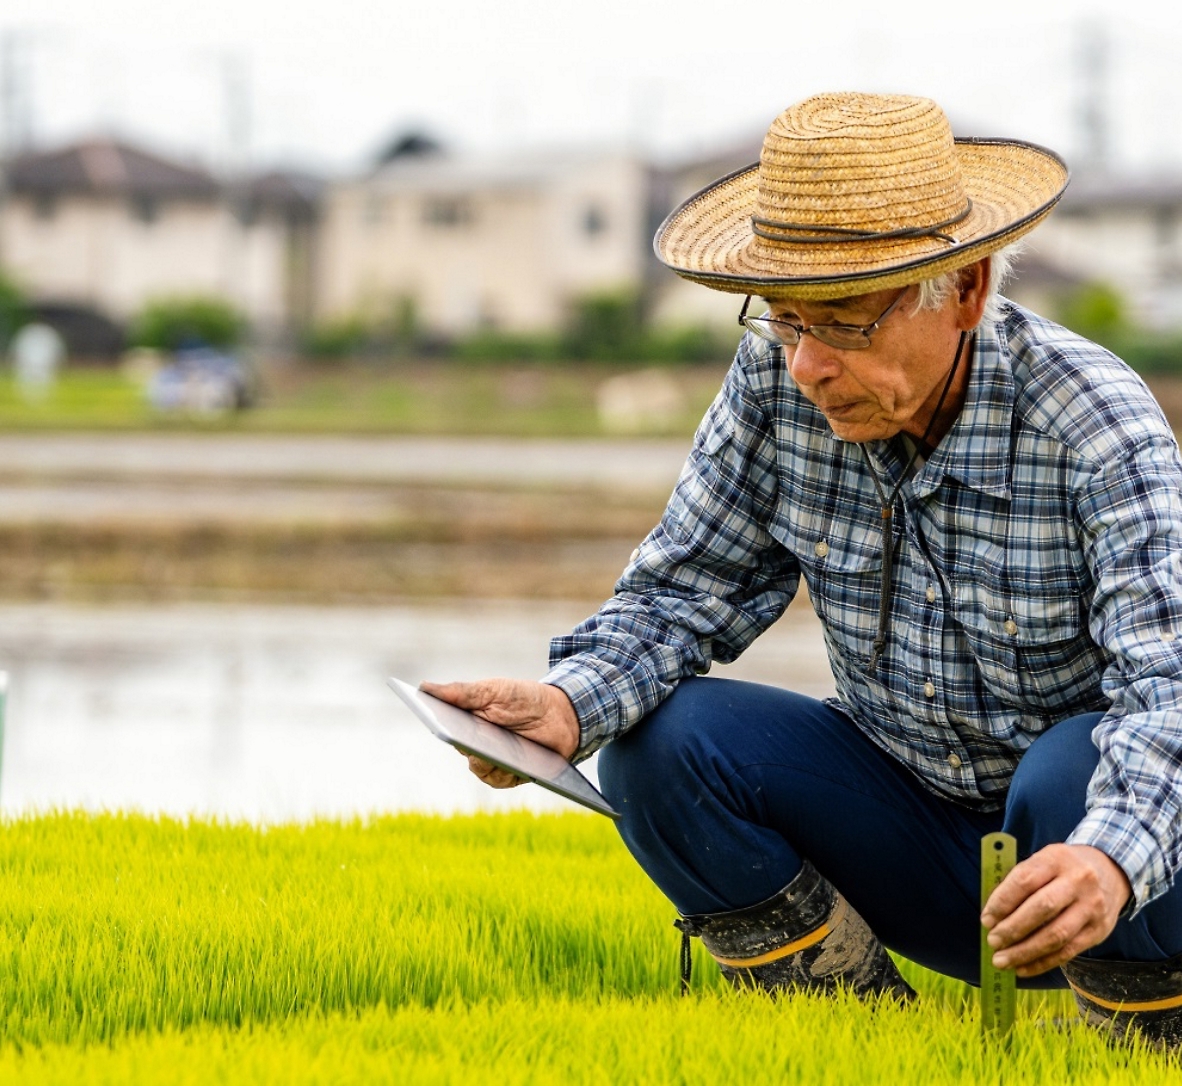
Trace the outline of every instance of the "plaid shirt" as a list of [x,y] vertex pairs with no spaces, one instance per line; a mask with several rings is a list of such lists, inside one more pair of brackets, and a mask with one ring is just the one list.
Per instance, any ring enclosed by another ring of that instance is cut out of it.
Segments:
[[[613,598],[569,635],[553,641],[548,681],[566,691],[579,715],[583,758],[650,712],[682,678],[734,659],[784,612],[803,576],[823,628],[841,710],[936,793],[979,810],[999,809],[1022,751],[1055,722],[1085,711],[1106,712],[1094,735],[1101,761],[1089,787],[1086,815],[1068,841],[1098,846],[1127,872],[1137,910],[1169,888],[1182,858],[1182,463],[1174,436],[1147,388],[1122,362],[1100,348],[1008,302],[1001,322],[976,334],[966,403],[954,425],[925,464],[904,483],[895,509],[895,583],[887,648],[872,675],[866,667],[877,628],[882,566],[879,501],[859,448],[840,439],[789,380],[780,349],[746,335],[721,391],[703,421],[665,514],[623,573]],[[898,440],[867,445],[888,494],[906,471]]]

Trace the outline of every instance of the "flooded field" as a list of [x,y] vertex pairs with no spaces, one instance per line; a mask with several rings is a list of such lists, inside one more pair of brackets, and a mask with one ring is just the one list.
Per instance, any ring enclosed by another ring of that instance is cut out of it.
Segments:
[[[565,802],[531,785],[504,793],[488,789],[469,775],[462,759],[416,724],[384,684],[390,674],[412,681],[504,675],[537,677],[544,671],[548,639],[586,614],[586,604],[478,602],[377,608],[182,604],[90,607],[57,603],[0,605],[0,666],[10,678],[0,791],[0,809],[6,814],[57,807],[213,814],[256,821],[300,820],[412,809],[443,812],[520,807],[548,810]],[[806,605],[798,605],[739,662],[715,673],[788,685],[819,696],[832,690],[816,620]]]

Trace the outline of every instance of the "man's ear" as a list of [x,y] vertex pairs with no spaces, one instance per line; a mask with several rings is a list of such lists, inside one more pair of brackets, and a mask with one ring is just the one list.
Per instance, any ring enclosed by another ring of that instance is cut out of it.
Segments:
[[976,328],[982,318],[989,295],[991,260],[988,256],[959,270],[957,281],[957,325],[960,330],[970,331]]

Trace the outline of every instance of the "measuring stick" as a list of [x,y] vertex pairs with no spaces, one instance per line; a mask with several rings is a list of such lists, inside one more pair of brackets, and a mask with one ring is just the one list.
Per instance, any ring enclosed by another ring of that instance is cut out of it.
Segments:
[[[982,925],[980,939],[980,984],[983,1032],[1005,1036],[1013,1025],[1016,1009],[1016,974],[1011,970],[999,970],[992,965],[993,950],[987,942],[987,931]],[[981,903],[983,908],[993,891],[1003,880],[1016,863],[1016,839],[1011,835],[999,832],[983,836],[981,844]]]

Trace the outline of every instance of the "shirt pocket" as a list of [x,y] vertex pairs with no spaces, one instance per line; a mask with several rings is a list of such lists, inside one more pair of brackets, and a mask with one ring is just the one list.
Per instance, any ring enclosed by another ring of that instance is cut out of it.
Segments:
[[1079,704],[1081,688],[1098,684],[1099,672],[1091,677],[1090,666],[1096,650],[1085,634],[1079,596],[1047,596],[1021,592],[1006,599],[980,582],[959,585],[954,591],[955,617],[962,627],[983,684],[995,697],[1023,712],[1053,716],[1059,711],[1069,711]]
[[855,525],[830,525],[827,530],[796,536],[790,548],[800,561],[813,607],[821,622],[829,649],[853,668],[865,670],[878,629],[882,573],[881,537],[871,529],[861,533]]

